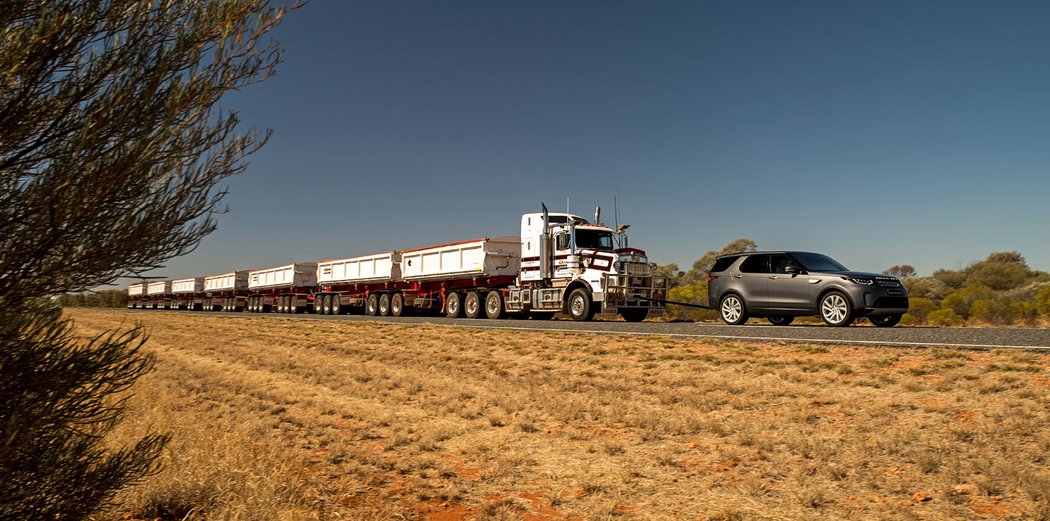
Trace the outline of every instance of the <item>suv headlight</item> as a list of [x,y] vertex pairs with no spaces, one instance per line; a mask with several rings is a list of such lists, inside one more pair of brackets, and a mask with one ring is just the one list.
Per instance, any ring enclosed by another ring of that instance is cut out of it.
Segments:
[[849,280],[857,284],[863,285],[867,285],[869,286],[874,284],[874,281],[871,279],[857,278],[853,277],[849,277]]

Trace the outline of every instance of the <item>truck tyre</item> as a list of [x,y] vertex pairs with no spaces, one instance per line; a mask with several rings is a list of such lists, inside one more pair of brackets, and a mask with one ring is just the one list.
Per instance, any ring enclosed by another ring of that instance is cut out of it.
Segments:
[[283,314],[287,313],[288,302],[285,296],[279,296],[277,299],[277,312]]
[[735,294],[731,293],[723,297],[720,302],[719,307],[720,316],[726,324],[733,325],[738,325],[746,323],[749,317],[743,299]]
[[570,317],[576,321],[589,321],[593,318],[595,311],[589,291],[583,288],[576,288],[570,294],[568,300],[568,309]]
[[485,314],[488,319],[499,319],[504,318],[505,313],[503,299],[501,293],[498,291],[493,290],[488,293],[485,300]]
[[297,297],[293,295],[289,295],[288,300],[287,309],[289,314],[296,314],[299,312],[299,308],[297,304]]
[[445,310],[447,318],[459,318],[462,314],[462,298],[458,292],[451,292],[446,296]]
[[377,294],[370,294],[366,300],[365,310],[365,314],[369,316],[377,316],[379,307]]
[[464,313],[467,319],[477,319],[481,314],[482,310],[482,306],[479,294],[475,291],[467,292],[464,302]]
[[391,315],[397,317],[402,317],[405,313],[404,300],[404,296],[400,293],[395,293],[391,298],[390,307]]
[[620,310],[620,314],[626,322],[642,322],[647,316],[649,311],[648,308],[626,308]]
[[826,324],[835,327],[842,327],[849,326],[854,320],[852,305],[848,297],[839,291],[831,291],[823,296],[820,300],[818,307],[818,311]]
[[876,327],[892,327],[898,324],[902,320],[902,315],[885,315],[887,316],[869,317],[869,321]]
[[379,296],[379,312],[380,316],[390,316],[390,295],[386,293]]
[[335,315],[339,315],[343,313],[343,310],[341,302],[341,298],[340,294],[333,294],[329,296],[331,300],[330,313],[328,314]]
[[324,295],[315,296],[314,305],[317,314],[328,315],[332,315],[332,310],[331,306],[332,302],[332,296],[328,294],[322,294]]

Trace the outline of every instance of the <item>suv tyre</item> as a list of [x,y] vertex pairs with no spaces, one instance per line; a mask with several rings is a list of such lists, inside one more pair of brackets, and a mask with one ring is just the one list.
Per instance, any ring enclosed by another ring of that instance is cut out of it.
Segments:
[[853,321],[853,307],[849,300],[845,295],[838,291],[831,291],[823,296],[820,301],[818,307],[819,312],[824,322],[830,326],[837,327],[849,326]]
[[746,323],[749,318],[742,298],[735,294],[728,294],[722,298],[719,307],[720,315],[724,322],[731,325],[738,325]]

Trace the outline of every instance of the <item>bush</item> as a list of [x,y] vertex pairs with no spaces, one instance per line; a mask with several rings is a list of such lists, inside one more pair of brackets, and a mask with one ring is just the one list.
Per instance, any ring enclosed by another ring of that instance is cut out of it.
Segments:
[[927,317],[927,321],[929,324],[941,326],[957,326],[963,324],[963,319],[956,314],[951,308],[942,308],[930,312]]
[[922,297],[910,298],[908,313],[904,317],[905,323],[918,324],[923,324],[927,322],[929,313],[937,309],[936,305],[931,299]]
[[1036,293],[1035,304],[1038,314],[1043,315],[1050,315],[1050,285],[1047,285],[1040,288]]
[[[706,279],[695,283],[677,286],[668,291],[667,300],[702,305],[708,304],[708,284]],[[704,320],[714,320],[718,318],[718,314],[716,310],[689,307],[669,304],[665,315],[668,320],[689,320],[693,321]]]
[[1006,298],[976,300],[973,304],[970,313],[971,320],[983,323],[997,325],[1009,325],[1019,321],[1032,321],[1036,315],[1035,305],[1029,302],[1017,301]]
[[997,294],[988,287],[980,286],[966,286],[952,293],[943,299],[941,306],[944,308],[951,309],[955,314],[964,319],[969,317],[971,307],[975,301],[994,299]]

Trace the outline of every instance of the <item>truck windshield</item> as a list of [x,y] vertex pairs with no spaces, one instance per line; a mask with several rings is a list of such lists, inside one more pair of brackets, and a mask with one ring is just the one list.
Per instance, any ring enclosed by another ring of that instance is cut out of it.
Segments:
[[613,242],[612,233],[608,231],[583,228],[578,228],[575,230],[576,236],[576,248],[610,251],[613,251]]
[[803,265],[807,271],[824,272],[840,272],[849,271],[846,267],[826,255],[813,253],[792,253],[791,255]]

